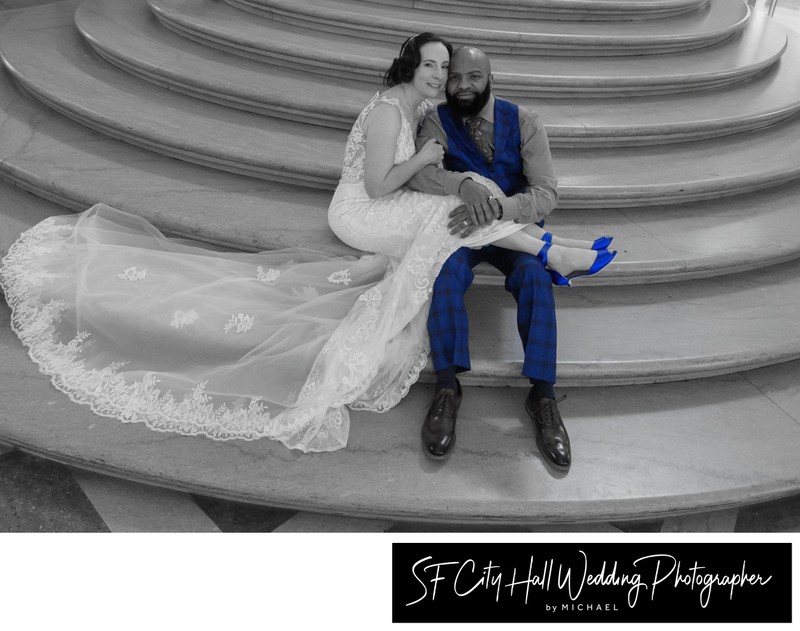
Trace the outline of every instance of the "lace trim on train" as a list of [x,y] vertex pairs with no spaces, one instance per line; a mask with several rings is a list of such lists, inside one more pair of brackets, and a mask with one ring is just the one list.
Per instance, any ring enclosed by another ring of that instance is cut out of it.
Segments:
[[[81,358],[82,350],[93,341],[87,333],[79,332],[68,344],[57,340],[56,327],[65,312],[73,307],[69,302],[55,300],[40,305],[42,279],[27,272],[28,263],[49,252],[41,245],[62,230],[72,231],[72,225],[60,225],[51,217],[27,231],[10,249],[0,269],[0,278],[12,311],[11,327],[29,349],[29,355],[44,373],[51,377],[52,384],[75,402],[89,405],[95,413],[127,422],[142,422],[152,430],[177,432],[186,435],[204,435],[216,440],[272,438],[293,443],[293,438],[280,432],[283,425],[258,398],[240,398],[230,404],[214,405],[205,391],[206,382],[198,382],[188,395],[179,401],[168,391],[163,393],[154,374],[147,374],[140,380],[128,381],[118,371],[128,363],[120,360],[100,369],[87,368]],[[317,442],[331,450],[344,447],[341,437],[327,433]],[[181,326],[194,318],[191,313],[176,317],[175,324]],[[246,324],[246,318],[240,318],[234,326]]]

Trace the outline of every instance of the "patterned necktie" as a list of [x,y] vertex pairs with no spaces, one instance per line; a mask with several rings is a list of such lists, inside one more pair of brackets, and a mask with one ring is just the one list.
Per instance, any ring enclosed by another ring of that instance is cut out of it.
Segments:
[[487,125],[484,124],[484,118],[478,116],[467,119],[466,124],[472,138],[476,145],[489,163],[493,161],[494,150],[492,140],[486,129]]

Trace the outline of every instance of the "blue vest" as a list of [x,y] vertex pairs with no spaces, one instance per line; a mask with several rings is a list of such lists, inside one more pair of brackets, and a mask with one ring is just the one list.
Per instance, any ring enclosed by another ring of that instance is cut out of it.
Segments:
[[519,111],[516,105],[507,101],[495,98],[494,117],[494,158],[491,164],[485,158],[472,139],[466,126],[460,118],[455,118],[446,103],[440,104],[437,109],[443,128],[447,135],[448,147],[443,164],[448,170],[460,172],[472,171],[491,179],[509,196],[524,191],[528,184],[523,172],[523,164],[521,154],[521,136],[519,124]]

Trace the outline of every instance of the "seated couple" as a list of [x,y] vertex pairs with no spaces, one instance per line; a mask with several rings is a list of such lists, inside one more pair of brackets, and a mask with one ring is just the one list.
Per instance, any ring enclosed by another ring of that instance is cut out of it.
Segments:
[[[430,458],[441,459],[451,453],[462,390],[456,375],[470,368],[464,300],[476,263],[487,260],[506,275],[506,287],[518,303],[518,326],[524,349],[523,375],[532,382],[524,407],[533,420],[537,444],[544,461],[564,471],[571,465],[570,443],[555,401],[556,327],[552,285],[568,285],[573,277],[597,273],[614,258],[607,236],[589,242],[557,238],[537,225],[557,204],[557,190],[546,134],[537,114],[491,95],[492,76],[487,56],[471,46],[456,51],[438,36],[426,32],[407,39],[386,75],[387,91],[377,94],[361,112],[348,137],[341,180],[329,207],[329,226],[349,246],[374,254],[353,258],[296,248],[251,254],[219,251],[164,236],[144,219],[100,204],[76,216],[50,218],[25,232],[5,257],[0,279],[12,310],[12,326],[56,387],[101,414],[155,429],[222,440],[270,438],[302,451],[329,451],[345,447],[349,431],[348,408],[384,412],[397,404],[417,379],[431,351],[437,378],[435,396],[422,427],[423,450]],[[429,101],[446,87],[447,103],[435,108]]]

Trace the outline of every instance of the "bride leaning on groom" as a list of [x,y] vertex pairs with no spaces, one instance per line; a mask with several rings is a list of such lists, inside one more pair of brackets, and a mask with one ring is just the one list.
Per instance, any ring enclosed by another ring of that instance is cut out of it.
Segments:
[[[328,209],[329,226],[344,243],[370,254],[355,259],[298,248],[254,253],[224,252],[166,237],[142,218],[99,204],[79,215],[49,218],[23,234],[3,261],[0,278],[12,311],[12,326],[56,388],[100,414],[166,431],[221,440],[270,438],[302,451],[329,451],[345,447],[349,431],[348,408],[384,412],[397,404],[416,381],[431,352],[436,378],[435,394],[421,431],[424,453],[439,460],[451,453],[462,389],[456,375],[470,369],[464,296],[478,261],[488,261],[506,275],[506,287],[518,304],[518,325],[525,356],[522,372],[532,383],[524,406],[533,421],[538,449],[547,463],[565,471],[571,464],[570,443],[555,400],[556,332],[553,285],[569,285],[572,278],[597,273],[613,259],[608,236],[592,242],[557,238],[540,227],[557,202],[557,187],[545,130],[536,113],[493,96],[490,63],[484,52],[469,46],[458,50],[432,33],[422,33],[406,40],[384,79],[388,89],[375,95],[362,111],[348,136],[341,179]],[[436,107],[430,101],[445,88],[446,102]]]

